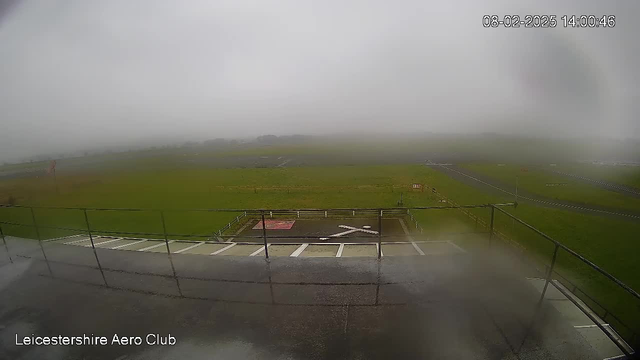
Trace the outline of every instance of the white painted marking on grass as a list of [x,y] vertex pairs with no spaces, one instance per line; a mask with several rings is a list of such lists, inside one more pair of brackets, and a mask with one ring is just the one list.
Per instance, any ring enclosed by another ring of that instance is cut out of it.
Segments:
[[290,256],[291,257],[297,257],[310,245],[307,243],[303,243],[305,244],[300,245],[300,247],[295,250]]
[[68,242],[63,243],[66,245],[71,245],[81,242],[85,241],[89,241],[90,239],[87,237],[86,239],[82,239]]
[[419,247],[415,242],[411,242],[411,244],[412,244],[414,248],[419,254],[424,256],[425,254]]
[[[158,247],[166,245],[165,244],[165,242],[160,242],[162,243],[158,244],[147,247],[137,250],[138,251],[145,251],[153,249]],[[167,242],[170,243],[168,244],[175,242],[175,240],[171,240]]]
[[130,246],[137,244],[142,243],[148,240],[144,239],[142,240],[137,241],[130,243],[121,245],[110,248],[111,249],[118,249]]
[[459,251],[467,253],[466,252],[466,250],[465,250],[456,244],[451,241],[447,240],[449,241],[445,241],[448,243],[458,249]]
[[[265,247],[263,246],[260,247],[260,248],[248,256],[255,256],[259,254],[264,251]],[[267,248],[271,246],[271,244],[267,244]]]
[[[96,244],[94,240],[94,245],[97,246],[102,244],[106,244],[114,242],[121,240],[121,238],[115,238],[117,239],[113,239],[97,243]],[[90,245],[84,245],[85,247],[89,247],[92,245],[88,244]]]
[[344,249],[345,244],[343,243],[341,243],[339,247],[338,251],[336,255],[336,257],[341,257]]
[[187,251],[202,245],[204,244],[204,242],[200,242],[180,250],[173,252],[177,254],[180,253]]
[[217,255],[237,245],[237,243],[233,243],[229,245],[210,254],[211,255]]
[[56,241],[66,239],[74,238],[80,236],[86,236],[83,234],[75,234],[77,235],[73,235],[60,237],[44,240],[42,241],[45,242]]

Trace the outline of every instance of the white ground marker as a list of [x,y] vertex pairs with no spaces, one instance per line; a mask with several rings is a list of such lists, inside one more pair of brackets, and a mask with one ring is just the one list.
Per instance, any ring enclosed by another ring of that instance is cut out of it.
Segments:
[[142,240],[141,240],[130,243],[117,246],[116,246],[110,249],[118,249],[126,247],[137,244],[147,241],[146,239]]
[[453,246],[462,252],[465,252],[466,254],[466,250],[465,250],[456,244],[449,240],[446,241],[446,242]]
[[[94,238],[94,246],[97,246],[102,244],[106,244],[118,241],[122,239],[123,238],[115,238],[117,239],[113,239],[96,243]],[[91,247],[91,244],[87,244],[89,245],[83,245],[86,247]]]
[[[138,251],[145,251],[153,249],[158,247],[166,245],[165,244],[165,242],[161,242],[160,244],[157,244],[147,247],[137,250]],[[170,243],[168,244],[175,242],[175,240],[171,240],[167,242]]]
[[65,236],[61,237],[53,238],[45,240],[42,241],[44,242],[57,241],[67,239],[76,238],[74,237],[84,236],[84,234],[77,234],[75,235]]
[[353,229],[355,230],[349,230],[339,233],[331,235],[329,236],[332,237],[338,237],[349,234],[353,233],[358,231],[358,229]]
[[202,245],[204,244],[204,242],[200,242],[193,245],[179,250],[174,252],[175,253],[181,253],[192,249]]
[[88,236],[86,239],[82,239],[68,242],[63,243],[66,245],[70,245],[75,244],[81,242],[90,240]]
[[[265,250],[264,246],[262,246],[257,250],[255,251],[251,254],[248,256],[255,256],[259,254]],[[271,244],[267,244],[267,248],[271,246]]]
[[621,359],[619,360],[626,359],[626,355],[622,354],[620,355],[619,355],[611,357],[604,358],[603,360],[616,360]]
[[336,257],[341,257],[344,249],[345,244],[343,243],[341,243],[338,250],[336,254]]
[[307,248],[309,244],[308,243],[304,243],[289,256],[292,257],[297,257]]
[[237,245],[237,243],[233,243],[229,245],[214,252],[209,255],[217,255],[231,248],[236,245]]
[[245,230],[245,228],[249,226],[251,223],[251,221],[247,221],[235,234],[234,236],[228,239],[229,242],[233,241],[235,237],[237,237],[241,232]]
[[[595,324],[591,324],[589,325],[576,325],[573,327],[577,329],[584,328],[594,328],[599,326]],[[602,327],[610,326],[610,325],[605,323],[600,325],[604,326]]]
[[378,231],[370,230],[362,228],[358,228],[350,226],[344,225],[338,225],[338,227],[350,230],[360,231],[371,234],[378,234]]
[[425,254],[419,247],[416,243],[412,241],[413,242],[411,242],[414,248],[419,254],[424,256]]
[[380,256],[383,257],[384,257],[384,255],[382,251],[380,250],[379,249],[379,245],[378,243],[374,244],[376,245],[376,249],[377,253],[378,251],[380,252]]
[[401,219],[398,219],[403,230],[406,235],[410,235],[409,231],[403,219],[399,218]]

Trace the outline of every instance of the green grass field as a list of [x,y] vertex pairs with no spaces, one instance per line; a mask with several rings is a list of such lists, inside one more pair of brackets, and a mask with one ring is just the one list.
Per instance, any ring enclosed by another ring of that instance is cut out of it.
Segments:
[[[5,182],[0,191],[18,198],[20,205],[77,207],[168,209],[188,209],[233,208],[237,209],[347,207],[394,207],[403,191],[405,204],[433,204],[434,199],[429,192],[412,192],[409,188],[412,183],[422,181],[430,176],[428,169],[421,166],[368,166],[364,167],[336,167],[192,170],[147,172],[135,172],[78,176],[58,176],[58,187],[61,194],[57,194],[51,178],[32,179],[28,181],[17,179]],[[90,211],[91,225],[98,230],[112,230],[128,232],[160,232],[158,212],[106,212]],[[236,213],[215,213],[168,211],[167,216],[168,232],[207,235],[218,229],[235,217]],[[84,219],[78,211],[56,210],[37,210],[36,215],[42,224],[85,228]],[[21,209],[0,209],[0,215],[14,222],[31,224],[30,214]],[[42,235],[46,237],[61,236],[57,231],[44,231]],[[6,232],[20,230],[15,226]]]
[[[498,166],[498,164],[467,164],[462,167],[495,179],[512,186],[508,189],[515,193],[516,175],[518,179],[518,188],[532,193],[559,200],[564,200],[587,205],[596,205],[614,208],[640,211],[640,199],[631,197],[582,182],[580,180],[526,166],[510,165]],[[547,184],[557,184],[559,183],[567,183],[562,186],[547,186]],[[523,171],[524,167],[528,171]]]
[[640,167],[585,164],[559,164],[557,170],[568,173],[586,177],[595,180],[601,180],[628,186],[640,190]]
[[[248,208],[394,207],[403,192],[405,206],[442,205],[431,191],[417,192],[409,190],[412,183],[422,183],[460,204],[481,204],[510,201],[508,197],[488,195],[423,165],[390,165],[386,166],[353,166],[227,169],[189,169],[179,168],[141,171],[77,173],[72,175],[58,174],[58,194],[51,177],[3,180],[0,184],[0,199],[9,195],[15,197],[20,205],[76,207],[171,209],[165,213],[168,233],[208,236],[238,215],[232,212],[189,212],[172,210],[215,208]],[[636,239],[640,229],[639,223],[526,205],[520,205],[517,209],[507,208],[511,212],[594,262],[635,289],[640,289],[640,279],[636,276],[640,267],[632,254],[640,253],[640,244]],[[611,309],[640,323],[640,314],[621,300],[626,297],[589,268],[564,255],[557,260],[560,271]],[[127,233],[145,232],[161,236],[162,228],[158,211],[125,212],[121,211],[89,211],[91,227],[95,232],[116,231]],[[475,231],[475,223],[458,210],[421,210],[413,213],[428,234]],[[495,228],[517,241],[542,263],[550,263],[553,247],[549,242],[520,225],[515,224],[504,215],[497,214]],[[68,235],[74,231],[51,230],[48,226],[86,228],[83,211],[36,209],[34,213],[44,238]],[[29,225],[33,223],[29,208],[0,208],[0,220]],[[28,226],[2,225],[6,234],[35,238],[34,230]],[[584,196],[592,200],[600,198],[599,189],[587,186],[574,189],[573,196]],[[550,181],[531,171],[520,183],[534,190],[540,181]],[[518,167],[497,168],[492,176],[508,178]],[[490,209],[476,209],[471,212],[489,223]],[[494,167],[487,165],[474,165],[474,169],[489,172]],[[619,204],[608,198],[606,204]]]

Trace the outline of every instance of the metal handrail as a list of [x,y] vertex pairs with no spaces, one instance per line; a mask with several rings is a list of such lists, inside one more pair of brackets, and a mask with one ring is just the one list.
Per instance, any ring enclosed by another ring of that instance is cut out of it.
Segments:
[[516,203],[499,203],[497,204],[463,205],[449,206],[427,206],[405,207],[385,207],[363,208],[296,208],[284,209],[280,208],[272,209],[267,208],[253,209],[210,208],[198,209],[171,209],[149,208],[105,208],[83,207],[36,206],[14,205],[0,205],[1,208],[47,209],[65,210],[98,211],[172,211],[181,212],[179,211],[210,212],[247,212],[256,213],[274,211],[360,211],[415,210],[459,209],[460,208],[483,208],[507,206],[514,206]]
[[627,285],[592,262],[576,252],[565,245],[559,242],[527,223],[523,221],[511,214],[498,207],[494,207],[494,208],[521,224],[550,241],[555,245],[561,248],[585,263],[612,281],[635,297],[635,298],[640,299],[640,295],[634,290]]

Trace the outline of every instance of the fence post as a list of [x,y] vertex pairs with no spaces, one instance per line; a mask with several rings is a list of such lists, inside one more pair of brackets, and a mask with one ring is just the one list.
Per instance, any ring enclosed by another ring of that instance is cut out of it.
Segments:
[[542,304],[547,288],[552,276],[553,270],[557,256],[559,245],[555,242],[555,247],[552,259],[552,261],[545,279],[545,284],[541,294],[541,296],[538,302],[530,323],[526,330],[525,335],[516,354],[519,353],[524,345],[535,322]]
[[10,254],[8,246],[6,242],[6,241],[1,225],[0,226],[0,237],[1,237],[5,247],[7,254],[8,257],[11,263],[13,263],[13,261]]
[[168,254],[168,258],[170,262],[173,274],[173,276],[176,282],[179,293],[181,297],[183,296],[177,275],[172,259],[172,258],[168,241],[168,237],[166,229],[166,225],[163,211],[160,211],[160,214],[162,225],[166,248]]
[[11,254],[9,254],[9,246],[7,246],[7,240],[5,240],[4,236],[4,232],[2,232],[2,225],[0,225],[0,237],[2,237],[2,242],[4,243],[4,247],[6,251],[7,249],[7,256],[9,257],[9,261],[13,264],[13,259],[11,258]]
[[33,224],[36,232],[36,236],[40,246],[46,263],[51,276],[53,276],[53,274],[45,252],[43,247],[39,230],[36,220],[35,215],[33,208],[34,207],[30,207],[30,209],[32,217]]
[[269,257],[268,252],[268,248],[266,232],[266,226],[265,222],[264,211],[261,211],[262,226],[263,234],[264,245],[265,257],[268,261]]
[[489,241],[489,245],[491,248],[493,234],[494,232],[494,221],[495,209],[493,205],[491,205],[491,211],[490,228]]
[[84,216],[87,229],[94,254],[95,258],[104,281],[106,287],[108,287],[108,283],[107,282],[96,251],[95,246],[93,239],[89,221],[88,219],[87,210],[83,209]]
[[552,261],[547,274],[545,284],[539,302],[540,303],[543,301],[548,285],[551,280],[552,275],[557,256],[559,245],[555,243],[555,247],[552,259]]
[[382,210],[380,210],[378,214],[378,258],[380,261],[382,254],[381,246],[382,226]]

